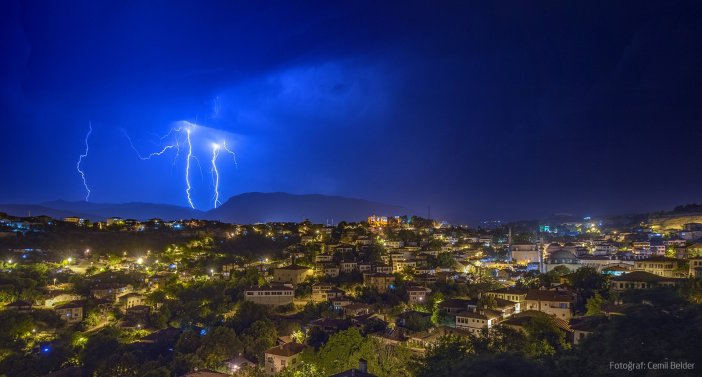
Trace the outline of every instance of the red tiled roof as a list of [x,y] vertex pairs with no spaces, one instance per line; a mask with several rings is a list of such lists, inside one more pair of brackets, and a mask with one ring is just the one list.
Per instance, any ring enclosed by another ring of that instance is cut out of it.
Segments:
[[305,345],[298,343],[288,343],[273,347],[265,351],[266,354],[270,354],[285,357],[289,357],[299,353],[303,351],[306,347]]

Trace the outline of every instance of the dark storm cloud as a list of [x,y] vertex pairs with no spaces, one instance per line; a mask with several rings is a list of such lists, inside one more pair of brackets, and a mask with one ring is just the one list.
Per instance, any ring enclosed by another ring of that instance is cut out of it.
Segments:
[[[166,132],[173,121],[185,119],[231,133],[236,138],[240,167],[224,166],[224,196],[249,191],[280,191],[337,194],[387,201],[417,209],[422,215],[430,204],[434,214],[454,220],[477,220],[488,217],[517,218],[540,216],[558,211],[591,214],[657,209],[699,199],[701,177],[690,170],[702,161],[700,121],[702,8],[697,2],[632,3],[591,2],[548,4],[513,2],[479,5],[456,2],[311,2],[299,5],[288,2],[231,2],[63,3],[5,2],[2,22],[2,147],[8,157],[1,166],[13,184],[2,186],[0,195],[12,202],[81,197],[81,185],[74,169],[89,119],[94,123],[91,154],[85,164],[96,201],[144,200],[184,204],[182,165],[169,159],[145,162],[136,159],[119,129],[124,128],[144,150],[156,146],[146,141]],[[210,195],[207,176],[197,182],[203,208]]]

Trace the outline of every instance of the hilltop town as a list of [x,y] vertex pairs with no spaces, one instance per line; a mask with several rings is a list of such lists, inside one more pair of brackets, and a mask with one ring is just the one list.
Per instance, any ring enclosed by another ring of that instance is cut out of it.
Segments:
[[400,376],[451,376],[459,371],[492,369],[516,375],[588,375],[594,370],[604,374],[620,368],[609,362],[652,361],[651,367],[690,374],[700,354],[691,348],[702,333],[702,223],[686,223],[667,228],[644,221],[628,226],[590,218],[545,221],[538,223],[486,223],[479,227],[456,226],[419,217],[370,215],[366,222],[329,224],[299,223],[231,224],[200,220],[132,220],[113,217],[97,223],[76,217],[55,219],[44,216],[25,218],[2,215],[0,219],[0,328],[0,373],[11,376]]

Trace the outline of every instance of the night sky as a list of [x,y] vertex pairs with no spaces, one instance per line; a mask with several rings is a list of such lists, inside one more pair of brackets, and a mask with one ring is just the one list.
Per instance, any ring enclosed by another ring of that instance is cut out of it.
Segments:
[[145,201],[186,206],[183,150],[142,162],[131,148],[126,133],[143,156],[160,149],[163,136],[181,120],[201,125],[192,132],[193,150],[203,168],[191,171],[193,200],[198,210],[212,208],[211,143],[223,140],[237,153],[238,169],[230,155],[219,155],[221,199],[250,191],[333,194],[403,205],[425,214],[429,204],[435,217],[458,221],[535,218],[558,212],[592,215],[668,209],[678,204],[702,201],[702,2],[696,1],[550,1],[546,2],[504,1],[480,5],[457,2],[320,1],[295,4],[290,1],[192,1],[105,2],[91,1],[3,1],[0,7],[0,151],[0,202],[33,203],[53,199],[83,200],[85,193],[76,165],[91,121],[90,152],[83,162],[93,202]]

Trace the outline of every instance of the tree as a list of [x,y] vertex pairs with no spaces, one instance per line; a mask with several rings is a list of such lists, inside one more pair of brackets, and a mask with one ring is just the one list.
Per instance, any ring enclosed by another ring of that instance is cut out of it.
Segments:
[[438,257],[437,258],[437,263],[439,267],[446,268],[452,268],[456,265],[456,261],[451,253],[446,252],[444,253],[439,253]]
[[605,302],[604,298],[598,293],[588,299],[586,303],[586,315],[590,316],[597,315],[602,313],[602,306]]
[[328,374],[333,374],[341,372],[348,369],[354,368],[358,365],[359,353],[363,352],[363,348],[371,346],[364,339],[364,338],[357,329],[352,328],[348,330],[339,332],[331,336],[325,345],[319,351],[316,358],[320,367]]
[[170,310],[165,306],[160,309],[160,310],[152,312],[149,317],[149,323],[154,327],[158,329],[163,329],[168,326],[168,322],[170,318]]
[[315,354],[308,354],[302,358],[309,365],[314,365],[316,370],[323,371],[325,376],[357,367],[360,359],[365,359],[368,363],[368,371],[380,377],[395,377],[410,376],[410,363],[413,353],[408,349],[401,346],[391,346],[383,344],[375,339],[363,336],[355,329],[350,329],[332,335],[326,344],[320,348],[319,352]]
[[[618,374],[610,368],[610,362],[618,360],[682,360],[702,366],[702,355],[699,351],[699,340],[702,336],[702,309],[698,306],[689,306],[673,311],[648,305],[638,305],[627,311],[626,316],[614,316],[580,344],[571,350],[561,354],[555,360],[557,375],[580,377],[591,376],[613,376]],[[648,370],[645,375],[669,375],[670,371],[650,374]],[[681,375],[697,375],[692,371],[681,371]]]
[[411,312],[406,315],[404,327],[405,327],[413,331],[417,331],[418,332],[427,330],[432,327],[431,317],[426,316],[418,312]]
[[490,335],[487,339],[487,345],[486,350],[491,353],[502,353],[506,352],[515,353],[522,353],[526,347],[527,337],[524,332],[505,326],[496,326],[490,331]]
[[689,302],[697,304],[702,304],[702,279],[690,278],[683,283],[680,288],[680,292],[682,296],[686,297]]
[[576,289],[584,293],[588,297],[594,294],[594,292],[598,292],[606,290],[608,286],[606,278],[594,268],[590,267],[582,267],[572,273],[568,274],[569,283]]
[[206,334],[203,338],[200,346],[196,352],[197,356],[202,360],[207,367],[214,368],[218,366],[224,360],[235,357],[243,350],[242,342],[237,338],[236,333],[232,329],[225,327],[215,327]]
[[253,303],[249,301],[242,301],[239,306],[235,317],[230,321],[229,326],[234,328],[238,334],[240,333],[256,321],[267,318],[269,313],[266,306]]
[[422,360],[415,366],[417,370],[416,377],[451,376],[458,376],[463,364],[470,356],[473,351],[472,344],[467,339],[455,336],[442,336],[435,345],[429,347],[426,354]]
[[559,265],[552,270],[544,274],[539,275],[540,285],[545,286],[549,286],[553,284],[559,283],[561,277],[570,273],[570,271],[566,266]]
[[164,367],[158,367],[160,368],[150,370],[146,372],[143,376],[144,377],[169,377],[171,376],[171,372],[168,368]]
[[89,370],[95,370],[112,355],[121,353],[122,347],[118,340],[119,335],[115,329],[109,328],[105,328],[88,338],[85,346],[79,356],[81,363]]
[[525,354],[532,358],[542,358],[553,355],[558,352],[571,348],[565,339],[566,333],[557,326],[552,317],[545,316],[537,316],[530,319],[526,326],[527,334],[527,343],[525,349]]
[[482,308],[491,309],[495,309],[497,306],[497,302],[496,298],[492,295],[490,295],[482,294],[478,301],[478,306]]
[[432,324],[437,325],[443,320],[443,313],[441,309],[440,305],[444,300],[444,296],[441,292],[437,292],[437,293],[433,295],[432,300],[433,300],[432,305],[432,315],[431,320]]
[[473,358],[464,359],[457,363],[454,370],[449,374],[440,374],[442,373],[431,374],[432,377],[451,377],[455,376],[468,377],[483,377],[487,376],[494,377],[512,377],[516,376],[525,377],[545,377],[550,375],[550,371],[539,363],[524,358],[518,355],[512,354],[501,354],[487,354],[479,355]]
[[369,371],[379,377],[395,377],[412,376],[410,366],[413,355],[411,350],[401,345],[397,346],[388,345],[384,344],[373,338],[366,338],[365,342],[369,343],[371,347],[362,347],[362,352],[359,353],[360,358],[364,358],[368,363]]
[[94,377],[136,377],[140,375],[140,365],[135,355],[130,352],[122,354],[113,354],[98,367],[94,373]]
[[329,375],[325,373],[318,365],[310,363],[302,363],[295,367],[288,367],[276,375],[279,377],[325,377]]
[[277,332],[274,324],[270,320],[265,319],[254,322],[251,326],[244,330],[240,337],[243,344],[245,354],[249,357],[255,358],[258,360],[263,360],[264,351],[272,347],[276,344],[277,337]]

